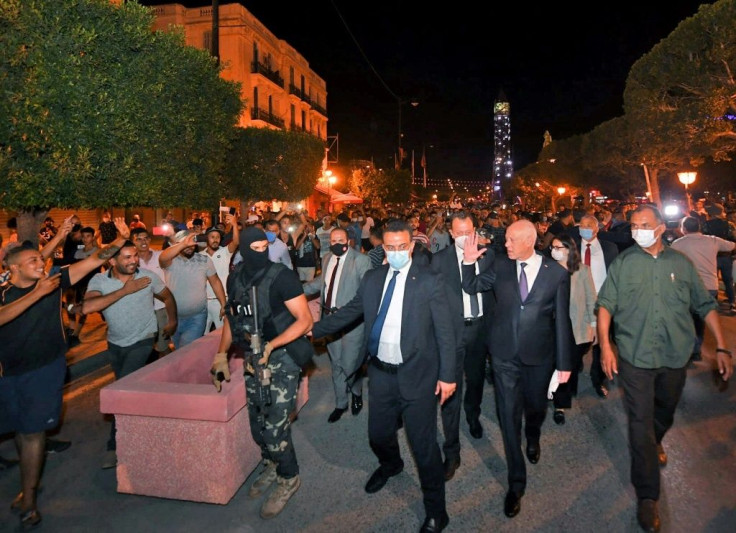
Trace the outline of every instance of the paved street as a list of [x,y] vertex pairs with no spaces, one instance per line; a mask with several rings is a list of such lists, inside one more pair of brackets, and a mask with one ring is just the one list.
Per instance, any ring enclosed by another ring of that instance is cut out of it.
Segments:
[[[317,356],[310,380],[310,398],[292,429],[301,469],[302,486],[282,514],[267,522],[257,517],[261,501],[247,499],[251,478],[225,506],[116,493],[115,470],[99,469],[110,425],[99,412],[99,388],[112,380],[103,356],[88,357],[93,363],[67,387],[64,420],[58,437],[74,442],[68,451],[48,456],[38,505],[44,517],[40,530],[58,532],[103,531],[116,532],[204,531],[339,532],[417,531],[424,517],[417,474],[402,429],[401,442],[406,469],[377,494],[367,495],[362,488],[377,463],[367,443],[367,411],[354,418],[348,413],[337,424],[327,424],[327,417],[334,406],[327,354]],[[630,484],[625,420],[618,388],[614,386],[608,399],[602,401],[593,393],[588,374],[589,356],[581,380],[581,393],[567,417],[567,425],[556,426],[549,416],[543,428],[541,461],[528,467],[529,481],[520,516],[507,520],[502,510],[506,484],[505,462],[490,384],[486,386],[481,420],[486,434],[482,440],[471,439],[464,421],[461,429],[462,465],[446,489],[450,521],[447,531],[621,532],[636,531],[634,492]],[[736,393],[733,384],[720,393],[715,386],[709,364],[714,348],[711,336],[707,336],[704,361],[691,368],[675,422],[664,443],[669,455],[669,464],[662,470],[663,489],[660,501],[664,532],[733,532],[736,521]],[[0,473],[0,531],[12,531],[18,522],[7,506],[19,489],[17,466]],[[77,368],[94,345],[83,338],[82,346],[71,351]],[[736,317],[722,317],[731,347],[736,346]],[[11,440],[0,441],[0,456],[16,457]],[[90,341],[104,325],[99,323],[89,328]]]

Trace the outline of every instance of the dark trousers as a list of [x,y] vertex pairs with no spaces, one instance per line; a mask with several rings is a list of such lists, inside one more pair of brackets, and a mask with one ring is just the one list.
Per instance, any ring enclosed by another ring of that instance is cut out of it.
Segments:
[[463,405],[467,419],[477,419],[480,415],[484,384],[486,355],[487,355],[487,336],[490,328],[485,319],[481,319],[468,326],[465,326],[463,341],[465,348],[464,367],[466,384],[466,388]]
[[569,381],[559,385],[557,390],[554,394],[554,407],[558,409],[570,408],[572,403],[572,397],[577,396],[579,379],[579,368],[583,358],[590,348],[592,343],[589,342],[576,345],[573,349],[574,351],[572,359],[572,370]]
[[440,407],[440,411],[444,437],[443,450],[445,459],[459,459],[460,455],[459,429],[462,397],[463,391],[463,380],[465,349],[458,349],[456,352],[456,367],[455,376],[456,388],[455,393],[446,400],[444,404]]
[[526,366],[517,358],[504,361],[495,356],[492,360],[494,376],[494,387],[499,421],[503,439],[508,471],[509,490],[523,496],[526,485],[526,469],[521,440],[522,416],[525,422],[524,427],[527,443],[538,443],[541,435],[541,427],[546,414],[547,404],[547,391],[555,363],[552,358],[541,366]]
[[657,451],[657,444],[661,443],[664,436],[673,423],[675,410],[680,398],[686,379],[686,368],[671,369],[667,368],[648,369],[638,368],[619,357],[618,362],[619,375],[624,392],[623,401],[628,420],[629,442],[631,458],[631,480],[636,492],[637,498],[658,500],[660,491],[660,475]]
[[[137,342],[130,346],[124,347],[118,346],[108,342],[108,351],[109,359],[116,381],[132,373],[146,365],[153,350],[154,337],[150,337]],[[116,450],[116,429],[115,418],[113,417],[110,434],[107,444],[107,450]]]
[[725,291],[728,301],[732,305],[734,305],[735,301],[733,271],[732,272],[733,265],[733,256],[726,254],[719,254],[717,257],[717,267],[725,287]]
[[402,397],[399,387],[397,374],[390,374],[369,364],[368,370],[369,384],[369,409],[368,424],[370,447],[379,460],[381,468],[388,473],[394,473],[403,467],[397,435],[399,416],[403,417],[404,428],[415,459],[421,485],[426,517],[441,518],[446,511],[444,474],[440,449],[437,443],[437,398],[434,394],[434,386],[419,397],[411,400]]

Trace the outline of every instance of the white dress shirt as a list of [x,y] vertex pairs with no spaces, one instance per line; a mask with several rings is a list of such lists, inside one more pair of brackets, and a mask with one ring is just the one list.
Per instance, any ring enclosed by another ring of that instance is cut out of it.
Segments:
[[[337,294],[341,276],[346,258],[349,251],[340,256],[340,259],[336,273],[334,271],[337,261],[337,257],[333,252],[328,262],[326,270],[327,276],[324,281],[325,304],[329,309],[336,307],[335,302],[337,298]],[[329,287],[333,276],[336,276],[333,285],[332,302],[327,302],[326,300]]]
[[602,247],[599,240],[596,238],[588,243],[585,239],[581,239],[581,247],[580,251],[581,255],[581,262],[584,263],[585,253],[588,244],[590,244],[591,259],[590,260],[590,266],[593,278],[596,293],[599,292],[601,287],[607,276],[607,272]]
[[535,253],[529,258],[522,260],[516,260],[517,281],[519,280],[521,272],[521,267],[520,263],[522,262],[526,263],[525,272],[527,280],[528,291],[531,293],[533,286],[542,264],[542,255]]
[[[404,294],[407,276],[412,263],[411,259],[405,266],[400,269],[395,284],[394,290],[387,314],[381,333],[377,355],[378,359],[386,363],[393,364],[401,364],[403,361],[400,344]],[[384,284],[383,291],[384,296],[395,269],[389,268]]]
[[[463,314],[464,318],[474,318],[471,311],[470,300],[471,296],[462,289],[463,305]],[[458,248],[457,246],[454,246],[458,261],[458,267],[460,270],[460,276],[462,281],[463,250]],[[480,293],[473,295],[478,299],[479,309],[478,317],[483,316],[483,300]],[[478,261],[474,262],[476,276],[479,272],[479,268]]]

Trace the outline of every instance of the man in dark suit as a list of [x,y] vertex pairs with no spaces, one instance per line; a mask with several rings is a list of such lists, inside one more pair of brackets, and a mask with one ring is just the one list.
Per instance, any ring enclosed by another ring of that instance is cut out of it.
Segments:
[[[475,234],[475,225],[472,215],[464,211],[456,211],[449,218],[451,225],[450,233],[455,244],[432,255],[431,269],[441,275],[445,283],[447,302],[456,336],[456,393],[440,408],[445,440],[443,444],[445,480],[451,479],[460,464],[460,449],[459,434],[461,402],[464,408],[471,436],[477,439],[482,438],[483,430],[479,420],[484,382],[487,347],[486,342],[490,323],[487,319],[493,311],[493,296],[491,291],[470,295],[462,291],[461,276],[461,265],[463,258],[463,246],[468,236]],[[489,251],[477,261],[476,272],[484,272],[490,268],[493,262],[493,251]],[[465,374],[466,391],[463,399],[463,374]]]
[[[595,289],[597,295],[606,278],[608,269],[613,260],[618,256],[619,250],[616,244],[609,241],[598,239],[599,227],[597,219],[589,214],[581,219],[577,238],[573,237],[577,244],[582,262],[590,267],[593,278]],[[601,353],[599,341],[595,341],[592,348],[592,361],[590,371],[590,375],[594,390],[600,397],[605,398],[608,394],[608,388],[606,382],[606,377],[601,366]]]
[[417,464],[426,515],[421,531],[426,532],[442,531],[449,521],[445,503],[445,486],[441,453],[437,441],[437,395],[441,405],[455,392],[455,337],[446,301],[445,287],[440,277],[427,266],[412,261],[411,256],[415,244],[412,240],[410,227],[404,220],[393,220],[384,227],[383,241],[388,263],[366,272],[355,297],[343,307],[315,324],[312,332],[315,339],[337,332],[363,318],[365,322],[365,337],[363,351],[368,353],[369,403],[368,421],[370,445],[381,465],[370,477],[364,489],[370,494],[381,490],[388,480],[403,470],[397,434],[399,419],[403,418],[406,434]]
[[509,517],[516,516],[520,510],[520,502],[526,488],[526,468],[521,448],[522,413],[525,420],[526,456],[533,465],[539,461],[541,428],[547,409],[547,390],[555,369],[559,383],[566,383],[570,376],[571,360],[574,344],[569,314],[570,277],[567,271],[553,260],[535,252],[536,230],[529,220],[519,220],[508,227],[506,235],[507,258],[498,258],[492,269],[476,275],[474,262],[485,252],[478,249],[475,236],[468,237],[465,244],[462,275],[464,291],[472,294],[493,288],[496,302],[494,314],[491,318],[490,347],[492,358],[496,402],[508,468],[509,489],[505,499],[504,512]]

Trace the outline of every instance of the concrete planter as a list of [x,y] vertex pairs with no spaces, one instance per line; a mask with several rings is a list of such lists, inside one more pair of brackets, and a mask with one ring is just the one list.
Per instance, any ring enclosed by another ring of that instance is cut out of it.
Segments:
[[[221,393],[217,393],[209,377],[209,368],[220,339],[220,331],[215,331],[147,366],[103,388],[100,393],[100,411],[116,415],[118,464],[117,469],[118,492],[226,505],[260,461],[260,450],[251,438],[244,382],[242,359],[230,359],[231,383],[224,383]],[[300,383],[297,401],[297,412],[308,401],[308,381],[304,376]]]

